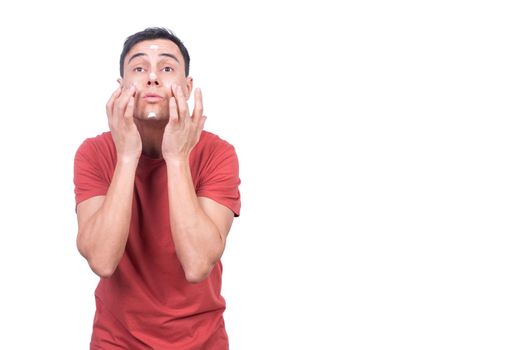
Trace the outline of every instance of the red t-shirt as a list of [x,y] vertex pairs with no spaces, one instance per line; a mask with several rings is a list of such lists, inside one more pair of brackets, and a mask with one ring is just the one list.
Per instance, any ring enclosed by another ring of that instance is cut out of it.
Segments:
[[[187,282],[181,265],[177,257],[170,229],[167,186],[167,171],[165,161],[142,156],[137,167],[129,235],[124,255],[111,278],[101,279],[95,292],[96,308],[91,345],[91,349],[204,349],[221,350],[228,349],[228,340],[222,315],[225,308],[225,301],[220,293],[222,268],[220,260],[205,280],[196,284]],[[203,131],[200,140],[190,155],[190,168],[197,196],[207,197],[231,209],[237,217],[240,209],[238,162],[234,147],[213,134]],[[96,137],[87,139],[79,148],[75,157],[74,176],[76,204],[91,197],[106,194],[116,166],[116,149],[110,133],[106,132]]]

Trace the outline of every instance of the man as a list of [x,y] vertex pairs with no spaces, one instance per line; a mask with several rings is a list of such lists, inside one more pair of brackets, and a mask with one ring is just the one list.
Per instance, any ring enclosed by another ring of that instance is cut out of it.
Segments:
[[106,105],[110,131],[86,140],[79,148],[75,157],[75,172],[74,176],[78,223],[77,246],[91,268],[101,278],[95,293],[96,307],[91,345],[91,349],[228,349],[228,340],[222,316],[226,303],[220,294],[222,267],[220,261],[234,216],[239,216],[240,204],[238,162],[234,148],[216,136],[203,130],[204,123],[202,93],[198,88],[194,93],[194,108],[191,112],[187,102],[193,89],[193,80],[189,75],[189,55],[183,43],[167,29],[149,28],[127,38],[120,59],[120,73],[119,86]]

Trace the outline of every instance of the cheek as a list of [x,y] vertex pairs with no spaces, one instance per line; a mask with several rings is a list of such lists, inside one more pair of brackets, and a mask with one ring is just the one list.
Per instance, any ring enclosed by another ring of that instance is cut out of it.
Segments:
[[130,74],[123,78],[121,85],[124,88],[128,88],[135,84],[137,90],[140,90],[140,88],[146,81],[147,83],[147,79],[144,80],[142,76],[136,75],[132,75]]
[[133,82],[137,84],[137,86],[142,84],[146,84],[149,79],[148,80],[148,75],[144,73],[145,74],[136,74],[130,77],[130,82],[133,83]]
[[168,73],[164,72],[160,72],[157,76],[158,76],[158,79],[162,81],[162,83],[166,84],[167,85],[174,85],[172,84],[180,85],[185,79],[184,77],[177,73],[172,73],[174,72]]
[[188,83],[185,77],[179,78],[181,77],[178,77],[167,80],[167,78],[165,84],[165,85],[171,88],[171,86],[175,86],[173,87],[179,86],[181,87],[183,92],[185,96],[188,96],[190,92],[188,89]]
[[168,93],[171,96],[173,96],[172,89],[173,85],[174,86],[180,85],[180,83],[177,79],[171,78],[165,78],[161,80],[161,83],[163,87]]

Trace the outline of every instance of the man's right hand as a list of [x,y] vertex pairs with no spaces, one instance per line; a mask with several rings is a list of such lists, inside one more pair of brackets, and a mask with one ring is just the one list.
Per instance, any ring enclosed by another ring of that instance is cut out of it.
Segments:
[[115,144],[118,158],[112,179],[106,194],[101,196],[95,196],[83,201],[77,205],[78,228],[77,245],[80,252],[87,260],[93,271],[101,277],[110,277],[117,267],[124,253],[127,240],[128,239],[132,208],[135,174],[142,147],[141,138],[133,118],[135,87],[124,88],[120,87],[113,93],[106,106],[106,110],[112,137]]
[[140,135],[133,119],[134,105],[134,97],[136,90],[135,86],[131,85],[128,89],[121,86],[114,92],[106,105],[106,111],[108,118],[109,125],[113,140],[115,144],[117,153],[119,160],[138,160],[142,151],[142,144]]

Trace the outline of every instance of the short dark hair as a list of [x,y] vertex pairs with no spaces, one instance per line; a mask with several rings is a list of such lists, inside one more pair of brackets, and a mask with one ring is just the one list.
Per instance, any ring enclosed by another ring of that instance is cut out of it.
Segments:
[[123,48],[120,58],[120,74],[123,78],[123,70],[125,57],[134,45],[140,42],[148,40],[161,39],[166,39],[171,41],[175,43],[178,47],[184,59],[185,67],[185,72],[186,78],[189,74],[190,57],[188,52],[182,41],[170,30],[165,28],[157,27],[149,27],[142,31],[136,33],[128,37],[125,42]]

